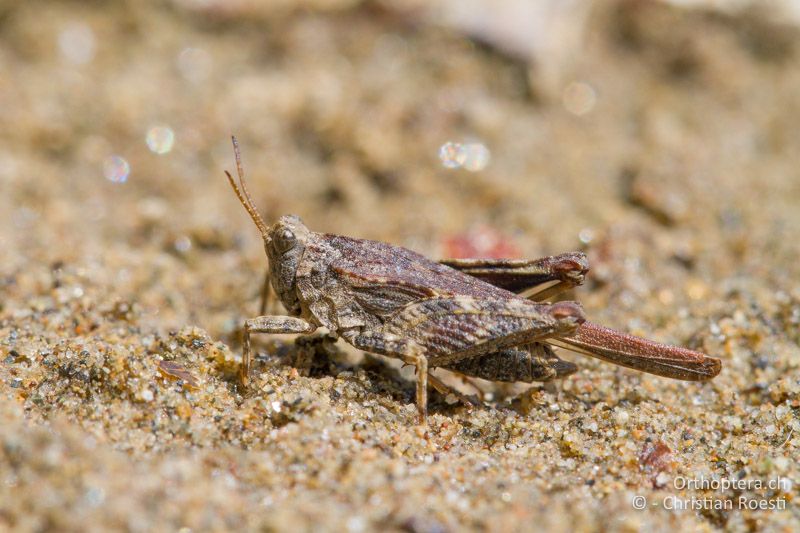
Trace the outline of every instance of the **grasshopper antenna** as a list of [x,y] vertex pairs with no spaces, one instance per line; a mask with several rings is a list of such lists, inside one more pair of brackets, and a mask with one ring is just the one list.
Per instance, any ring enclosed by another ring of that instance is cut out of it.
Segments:
[[262,234],[265,238],[268,232],[268,228],[263,219],[255,207],[246,185],[238,142],[235,136],[231,136],[232,140],[236,163],[239,185],[237,185],[231,174],[226,169],[225,173],[231,186],[242,204]]
[[[239,186],[227,170],[225,172],[229,182],[241,203],[245,208],[264,238],[266,239],[269,230],[262,217],[255,207],[246,185],[240,151],[238,142],[235,136],[231,136],[235,157],[237,171],[239,182]],[[270,270],[268,267],[266,273],[261,293],[260,314],[265,316],[270,294]]]

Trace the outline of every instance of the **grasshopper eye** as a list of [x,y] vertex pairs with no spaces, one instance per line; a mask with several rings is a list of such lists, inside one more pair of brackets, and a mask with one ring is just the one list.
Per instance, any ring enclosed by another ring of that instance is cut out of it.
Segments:
[[294,246],[296,238],[293,232],[289,228],[285,228],[276,233],[274,240],[276,248],[279,252],[284,252],[288,250]]

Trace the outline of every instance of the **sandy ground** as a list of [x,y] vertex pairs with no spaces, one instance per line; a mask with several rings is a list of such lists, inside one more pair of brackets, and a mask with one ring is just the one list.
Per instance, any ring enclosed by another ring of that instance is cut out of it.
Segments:
[[[755,13],[724,15],[643,2],[610,3],[590,15],[583,45],[563,81],[564,93],[539,89],[536,68],[485,43],[479,43],[388,2],[235,3],[167,2],[10,2],[0,4],[0,527],[20,531],[394,530],[439,532],[465,529],[582,531],[793,530],[800,528],[800,348],[800,208],[800,32]],[[341,347],[305,378],[292,369],[293,339],[259,337],[253,390],[242,395],[235,381],[242,321],[254,315],[265,262],[258,234],[224,181],[222,170],[233,166],[228,135],[238,134],[256,200],[268,219],[296,212],[314,229],[388,241],[437,257],[475,248],[532,257],[581,248],[593,263],[587,285],[573,292],[593,321],[721,357],[724,369],[714,381],[702,384],[667,381],[567,353],[582,369],[559,385],[492,388],[484,405],[470,409],[432,392],[428,433],[415,428],[414,385],[409,370]],[[445,168],[437,153],[447,141],[484,143],[492,157],[481,171]]]

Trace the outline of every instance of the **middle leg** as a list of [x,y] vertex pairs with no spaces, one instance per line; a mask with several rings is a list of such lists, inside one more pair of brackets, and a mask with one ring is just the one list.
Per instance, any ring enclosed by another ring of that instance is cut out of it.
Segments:
[[419,415],[419,425],[426,425],[427,408],[428,360],[422,347],[411,341],[389,334],[384,334],[377,332],[372,332],[351,336],[346,338],[355,348],[372,353],[398,358],[404,362],[415,366],[416,374],[416,402]]

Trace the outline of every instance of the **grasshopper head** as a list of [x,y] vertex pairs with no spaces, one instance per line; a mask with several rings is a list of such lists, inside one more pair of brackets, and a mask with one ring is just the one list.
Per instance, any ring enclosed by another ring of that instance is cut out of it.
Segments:
[[297,299],[296,284],[296,273],[299,262],[303,254],[310,233],[299,217],[292,215],[285,215],[280,218],[277,223],[270,227],[264,235],[265,250],[269,259],[272,285],[289,312],[293,314],[299,313],[299,303]]
[[283,216],[273,226],[267,226],[254,204],[250,196],[245,181],[237,139],[232,137],[236,160],[237,172],[239,180],[238,185],[227,170],[225,173],[235,193],[261,233],[264,240],[264,244],[270,267],[270,275],[273,286],[287,310],[294,315],[299,315],[300,307],[295,290],[296,270],[310,233],[299,217],[292,215]]
[[265,248],[271,260],[274,258],[278,260],[282,257],[288,254],[292,254],[299,248],[301,252],[308,240],[310,232],[299,217],[295,215],[284,215],[273,225],[269,227],[264,237]]

